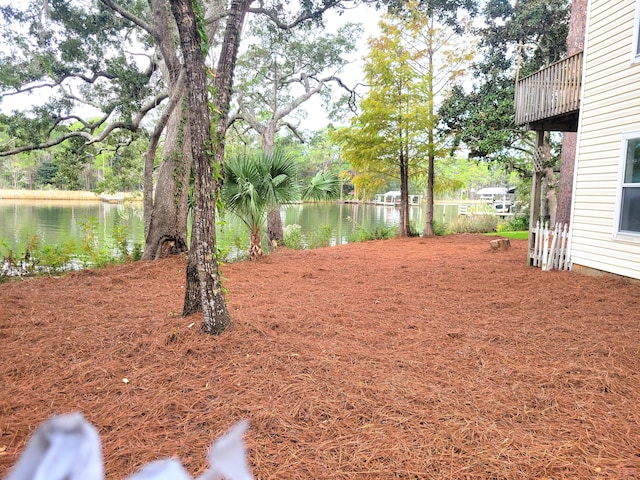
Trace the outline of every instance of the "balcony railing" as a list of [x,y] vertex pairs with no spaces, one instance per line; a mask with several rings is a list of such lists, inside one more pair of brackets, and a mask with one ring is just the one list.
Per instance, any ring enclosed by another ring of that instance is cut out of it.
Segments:
[[518,81],[516,85],[515,98],[515,125],[524,125],[528,124],[530,129],[557,130],[574,131],[577,127],[577,121],[580,104],[580,97],[582,77],[582,67],[583,53],[579,52]]

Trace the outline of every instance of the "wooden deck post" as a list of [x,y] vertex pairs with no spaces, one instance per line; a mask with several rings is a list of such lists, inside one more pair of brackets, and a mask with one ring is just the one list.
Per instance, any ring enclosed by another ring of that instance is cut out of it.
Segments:
[[528,241],[528,264],[532,266],[532,252],[534,251],[535,239],[534,229],[537,221],[540,220],[541,190],[543,167],[547,158],[548,147],[545,143],[545,132],[541,130],[536,130],[536,150],[533,156],[533,165],[530,207],[530,215]]

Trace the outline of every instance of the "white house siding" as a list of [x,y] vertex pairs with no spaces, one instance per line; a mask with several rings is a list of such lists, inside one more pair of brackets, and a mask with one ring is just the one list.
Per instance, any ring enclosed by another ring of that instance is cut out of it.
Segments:
[[623,133],[640,131],[640,64],[631,64],[631,52],[633,47],[636,0],[590,0],[583,79],[584,87],[582,99],[578,151],[576,164],[572,220],[571,261],[575,265],[640,279],[640,239],[614,239],[614,233],[618,220],[615,216],[622,138]]

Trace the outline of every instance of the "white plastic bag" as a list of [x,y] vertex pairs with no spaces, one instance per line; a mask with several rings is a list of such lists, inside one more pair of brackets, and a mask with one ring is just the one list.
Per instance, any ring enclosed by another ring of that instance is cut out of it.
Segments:
[[217,480],[221,478],[231,480],[252,480],[253,478],[249,470],[243,437],[248,428],[248,421],[242,421],[237,423],[224,435],[214,442],[209,452],[209,461],[210,469],[201,475],[197,480]]
[[24,451],[16,464],[5,480],[102,480],[104,476],[102,455],[99,436],[95,428],[85,420],[82,414],[77,413],[52,417],[41,425],[32,435]]
[[161,460],[150,463],[134,475],[128,478],[128,480],[191,480],[191,478],[185,470],[181,463],[176,460],[170,459],[165,460]]
[[[42,424],[33,434],[18,461],[5,480],[104,480],[104,470],[100,441],[97,431],[79,412],[65,415],[54,416]],[[197,480],[254,480],[248,465],[245,446],[242,438],[248,427],[248,422],[240,421],[212,445],[209,454],[210,469],[203,473]],[[178,460],[168,459],[150,463],[127,480],[192,480]]]

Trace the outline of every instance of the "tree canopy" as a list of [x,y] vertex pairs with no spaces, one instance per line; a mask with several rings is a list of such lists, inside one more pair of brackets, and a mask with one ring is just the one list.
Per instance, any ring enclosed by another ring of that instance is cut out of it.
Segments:
[[[398,235],[409,234],[408,204],[410,169],[414,177],[427,174],[428,212],[433,203],[434,162],[436,157],[443,157],[445,152],[436,131],[438,123],[435,107],[455,79],[463,72],[465,64],[470,58],[470,45],[461,44],[454,29],[438,24],[433,17],[428,17],[418,10],[418,4],[410,3],[403,15],[387,16],[380,24],[382,35],[370,41],[370,51],[365,67],[366,78],[371,88],[360,103],[361,113],[353,119],[351,126],[338,131],[334,137],[343,144],[343,153],[357,173],[353,180],[354,185],[372,194],[377,192],[390,176],[398,179],[401,193],[401,224]],[[430,226],[433,219],[427,213],[427,222]]]
[[248,27],[250,32],[249,41],[236,66],[236,74],[239,80],[235,88],[234,104],[229,123],[240,123],[239,128],[248,127],[260,136],[261,147],[267,151],[274,150],[276,133],[285,127],[302,141],[302,135],[297,126],[302,114],[299,107],[316,95],[321,95],[327,105],[331,97],[331,84],[346,86],[340,76],[340,71],[348,61],[346,56],[355,52],[355,40],[362,32],[361,25],[348,23],[339,28],[335,34],[329,33],[323,28],[312,24],[290,31],[283,31],[266,19],[257,17],[250,20]]
[[110,8],[99,2],[90,7],[76,2],[60,0],[53,3],[33,1],[25,8],[19,9],[15,6],[0,6],[0,14],[3,19],[0,35],[5,54],[0,57],[0,88],[3,98],[29,94],[39,96],[44,102],[0,118],[11,136],[18,141],[12,148],[2,150],[16,152],[56,145],[70,138],[79,137],[82,145],[105,139],[114,129],[137,130],[145,114],[166,98],[166,94],[149,82],[157,67],[150,59],[144,60],[145,51],[140,47],[149,47],[149,39],[139,31],[131,30],[131,22],[114,14]]
[[508,169],[514,169],[527,176],[530,172],[531,134],[521,127],[516,127],[514,121],[514,98],[516,77],[521,77],[534,72],[543,66],[559,60],[565,52],[570,6],[569,0],[520,0],[513,4],[506,0],[493,0],[485,4],[483,12],[484,25],[476,29],[480,42],[479,56],[471,68],[471,82],[460,82],[439,110],[444,131],[453,138],[452,148],[463,146],[467,149],[471,158],[496,162]]

